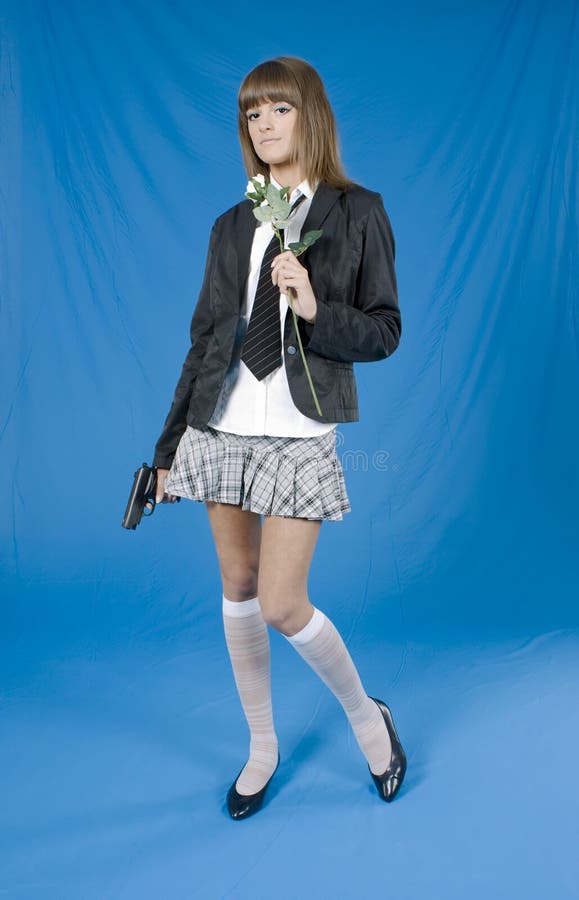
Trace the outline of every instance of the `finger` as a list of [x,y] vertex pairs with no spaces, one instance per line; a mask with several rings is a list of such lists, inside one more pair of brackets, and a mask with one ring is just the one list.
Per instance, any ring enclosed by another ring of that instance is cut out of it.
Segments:
[[291,287],[297,292],[299,291],[300,285],[299,281],[296,279],[288,276],[280,281],[280,289],[283,293],[287,292]]
[[289,267],[303,268],[295,256],[290,250],[287,254],[282,254],[274,258],[271,264],[271,268],[276,268],[280,266],[284,267],[291,266]]
[[292,263],[292,261],[297,261],[295,256],[292,251],[286,251],[285,253],[277,255],[272,261],[270,266],[272,269],[284,264]]
[[[275,271],[274,276],[272,273],[272,280],[274,280],[274,283],[281,284],[283,279],[294,277],[292,278],[298,277],[298,273],[292,271],[292,270],[285,267],[281,267]],[[275,274],[275,280],[273,279]]]

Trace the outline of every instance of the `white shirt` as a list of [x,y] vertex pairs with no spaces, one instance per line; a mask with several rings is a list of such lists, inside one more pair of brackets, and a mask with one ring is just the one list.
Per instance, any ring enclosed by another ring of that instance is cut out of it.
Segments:
[[[262,222],[256,228],[251,251],[246,293],[239,319],[233,354],[214,412],[207,424],[216,429],[242,434],[282,436],[310,436],[325,433],[336,427],[337,423],[322,423],[302,414],[295,405],[289,389],[282,346],[281,366],[259,381],[240,358],[242,346],[254,302],[263,257],[274,233],[270,222]],[[305,178],[291,193],[288,201],[293,204],[302,193],[306,196],[291,217],[289,226],[284,231],[284,248],[299,240],[302,227],[308,212],[314,192]],[[280,329],[283,336],[286,313],[292,315],[285,293],[280,292]],[[278,189],[282,187],[271,175],[270,180]],[[298,345],[298,354],[303,365]]]

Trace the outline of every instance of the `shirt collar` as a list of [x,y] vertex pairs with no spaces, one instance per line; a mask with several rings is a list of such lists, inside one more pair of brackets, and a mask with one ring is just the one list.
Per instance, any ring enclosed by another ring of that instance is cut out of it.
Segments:
[[[306,197],[311,200],[314,194],[315,190],[309,183],[307,179],[302,180],[294,190],[294,195],[293,200],[297,199],[301,194],[305,194]],[[274,186],[279,189],[282,187],[272,174],[270,173],[269,179]]]

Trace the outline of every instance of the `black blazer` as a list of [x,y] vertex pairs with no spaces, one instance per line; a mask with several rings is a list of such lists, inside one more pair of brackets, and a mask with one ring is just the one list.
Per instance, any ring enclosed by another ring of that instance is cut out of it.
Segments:
[[[350,422],[359,420],[357,389],[352,363],[380,360],[391,355],[400,343],[401,325],[394,261],[395,241],[381,195],[358,185],[343,191],[320,181],[313,197],[301,233],[322,228],[323,235],[298,258],[307,269],[317,304],[316,319],[312,324],[297,316],[303,347],[323,416],[318,416],[301,357],[290,308],[284,322],[283,349],[290,392],[298,410],[319,422]],[[191,342],[165,423],[155,448],[153,465],[169,468],[187,424],[202,428],[212,416],[230,362],[245,293],[253,235],[259,223],[253,214],[253,201],[246,199],[217,217],[211,232],[203,282],[190,327]]]

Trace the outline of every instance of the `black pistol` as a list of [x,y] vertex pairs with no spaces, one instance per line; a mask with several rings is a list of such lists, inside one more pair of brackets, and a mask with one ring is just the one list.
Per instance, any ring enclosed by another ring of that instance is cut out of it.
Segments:
[[[134,474],[134,479],[121,527],[134,530],[144,516],[149,516],[153,514],[156,504],[155,497],[157,482],[156,468],[144,463]],[[147,502],[152,503],[150,511],[144,510]]]

